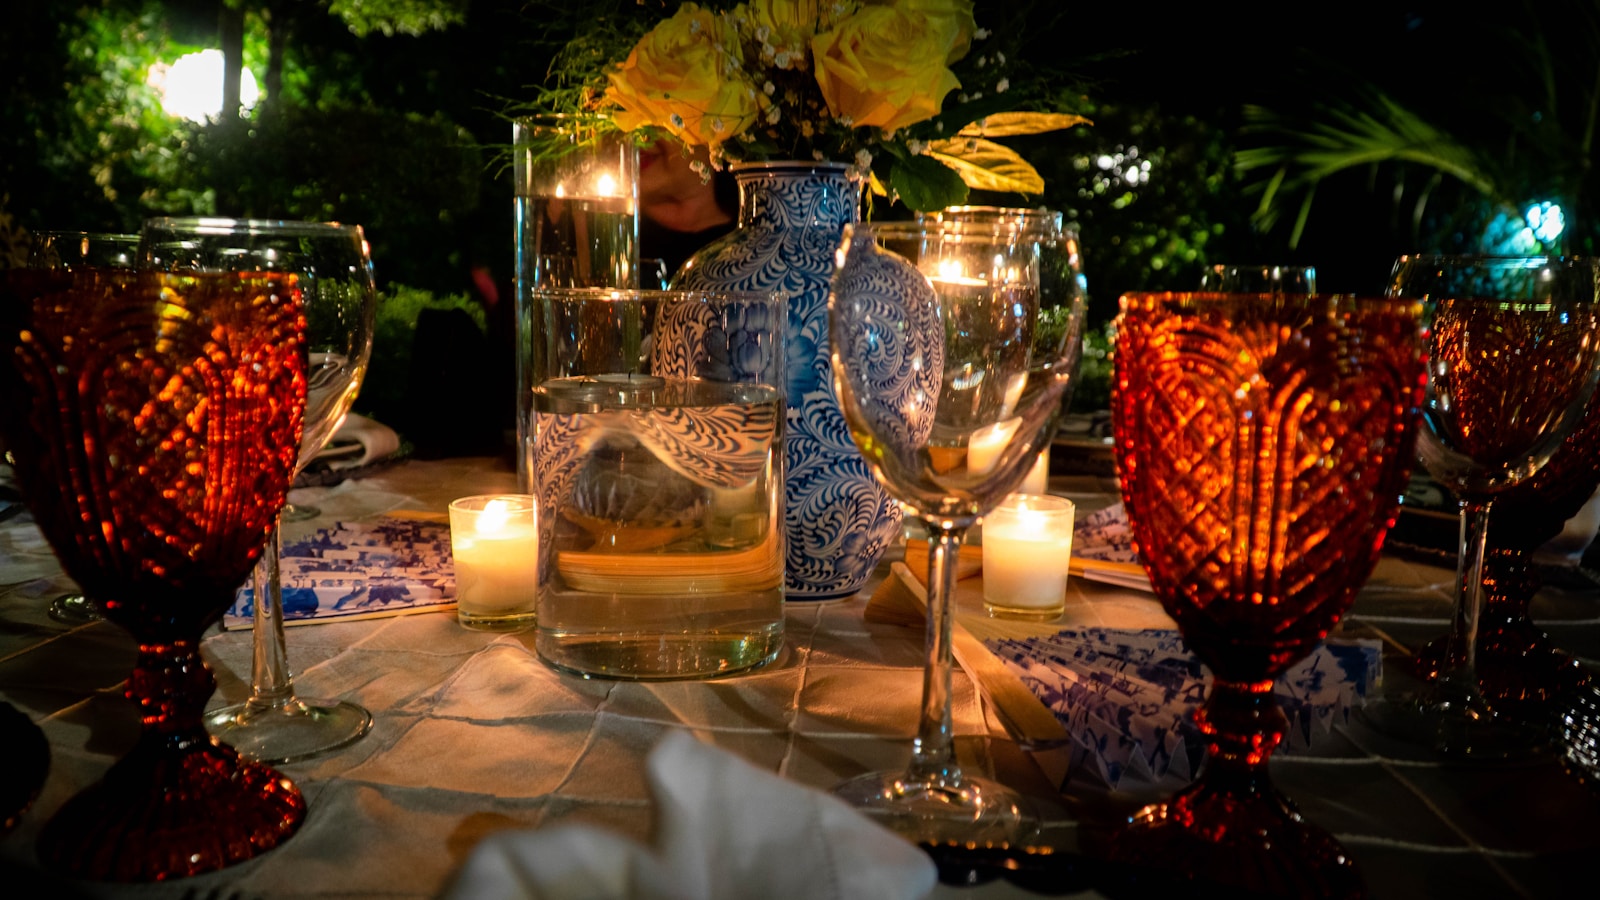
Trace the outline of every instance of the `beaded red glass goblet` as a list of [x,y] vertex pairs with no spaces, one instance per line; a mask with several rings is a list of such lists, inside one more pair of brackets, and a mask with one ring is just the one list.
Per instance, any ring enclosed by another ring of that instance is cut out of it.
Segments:
[[251,858],[290,837],[304,817],[304,800],[288,778],[208,738],[200,717],[215,684],[198,651],[202,631],[221,616],[252,567],[284,501],[297,455],[306,395],[303,311],[293,276],[14,270],[0,284],[0,425],[27,503],[65,569],[110,620],[132,633],[140,649],[125,694],[141,708],[142,730],[137,743],[100,781],[67,801],[43,828],[37,845],[42,863],[85,878],[119,881],[149,881],[196,874]]
[[1114,356],[1113,429],[1123,499],[1134,535],[1156,594],[1214,680],[1198,722],[1210,754],[1198,782],[1169,801],[1141,809],[1111,840],[1110,853],[1119,860],[1170,870],[1205,884],[1267,895],[1347,896],[1361,893],[1361,880],[1338,842],[1303,818],[1269,782],[1267,764],[1287,725],[1273,695],[1273,679],[1323,641],[1370,574],[1395,516],[1411,465],[1423,379],[1418,339],[1421,306],[1411,302],[1308,295],[1139,294],[1122,297]]

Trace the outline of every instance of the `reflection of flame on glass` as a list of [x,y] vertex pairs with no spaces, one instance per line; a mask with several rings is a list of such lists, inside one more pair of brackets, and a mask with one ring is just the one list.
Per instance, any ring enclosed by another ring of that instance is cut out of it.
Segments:
[[955,284],[978,285],[984,284],[981,279],[970,277],[966,274],[963,262],[959,259],[944,259],[939,261],[938,268],[937,280],[943,281]]
[[999,458],[1011,441],[1021,422],[1021,418],[1011,418],[1000,422],[977,429],[969,437],[967,447],[967,461],[968,471],[973,474],[984,474],[992,470]]
[[611,174],[601,174],[596,182],[596,195],[603,197],[616,196],[616,187],[615,180]]
[[510,519],[511,502],[501,499],[492,499],[486,503],[477,520],[476,529],[480,534],[495,535],[503,531]]
[[1015,409],[1021,398],[1027,382],[1029,375],[1025,372],[1015,374],[1008,379],[1003,401],[1001,416],[1010,416]]

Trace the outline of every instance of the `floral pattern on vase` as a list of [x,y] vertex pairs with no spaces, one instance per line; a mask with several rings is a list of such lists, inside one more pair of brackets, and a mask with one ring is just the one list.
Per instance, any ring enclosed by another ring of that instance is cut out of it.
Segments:
[[837,400],[829,360],[827,297],[843,226],[859,219],[861,186],[848,178],[844,164],[792,162],[734,164],[740,191],[739,227],[693,254],[673,278],[673,288],[784,292],[788,297],[785,336],[787,414],[785,450],[786,589],[788,600],[824,600],[848,596],[860,590],[887,548],[900,536],[901,508],[874,479],[851,438]]

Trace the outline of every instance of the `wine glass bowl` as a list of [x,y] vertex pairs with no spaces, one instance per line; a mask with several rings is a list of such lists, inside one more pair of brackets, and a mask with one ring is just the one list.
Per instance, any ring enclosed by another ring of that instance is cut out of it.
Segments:
[[[1499,535],[1504,549],[1532,552],[1522,541],[1537,534],[1553,535],[1593,490],[1592,461],[1559,462],[1558,451],[1582,421],[1600,375],[1600,265],[1592,260],[1533,257],[1409,256],[1399,258],[1389,281],[1391,295],[1425,300],[1431,308],[1427,394],[1418,456],[1433,477],[1459,497],[1463,526],[1452,628],[1442,647],[1423,652],[1418,667],[1430,677],[1420,692],[1386,697],[1370,716],[1376,726],[1451,755],[1501,757],[1528,753],[1544,740],[1541,727],[1501,714],[1480,688],[1479,650],[1487,640],[1509,639],[1511,652],[1532,627],[1485,628],[1485,570],[1494,575],[1496,588],[1521,595],[1521,621],[1532,588],[1506,553],[1491,552],[1490,538]],[[1514,707],[1525,691],[1503,678],[1498,693]],[[1490,525],[1506,499],[1503,527]],[[1570,674],[1553,667],[1557,686]],[[1592,454],[1592,443],[1574,452]],[[1523,649],[1540,650],[1537,639]]]
[[28,504],[67,573],[99,604],[105,617],[134,635],[140,649],[125,694],[140,705],[143,727],[138,743],[95,784],[64,804],[38,836],[42,862],[86,878],[120,881],[162,880],[221,868],[259,854],[291,836],[304,816],[304,800],[288,778],[209,739],[200,717],[215,684],[198,651],[202,631],[221,616],[257,556],[287,493],[300,437],[306,390],[300,298],[292,276],[112,272],[93,268],[73,271],[14,270],[0,291],[0,423]]
[[1311,651],[1336,624],[1373,568],[1407,481],[1420,401],[1419,303],[1333,296],[1201,293],[1125,295],[1117,325],[1112,407],[1115,454],[1130,527],[1157,596],[1214,680],[1198,720],[1210,753],[1199,782],[1171,800],[1141,809],[1112,839],[1111,854],[1120,860],[1182,872],[1202,882],[1271,895],[1359,895],[1360,878],[1334,838],[1304,820],[1270,784],[1266,763],[1287,727],[1272,690],[1273,679]]
[[[344,419],[359,390],[370,355],[377,295],[366,242],[360,226],[327,223],[199,218],[148,219],[142,231],[141,264],[155,270],[217,272],[284,272],[296,275],[306,320],[302,344],[308,389],[303,429],[295,465],[296,473],[316,457]],[[258,760],[279,763],[305,759],[349,745],[369,732],[372,720],[369,711],[350,701],[302,700],[296,696],[284,646],[282,598],[278,572],[279,534],[275,527],[254,574],[252,692],[247,701],[210,712],[206,720],[212,734]]]
[[[909,838],[928,843],[1018,840],[1027,817],[1021,798],[1003,785],[962,772],[952,753],[950,610],[955,558],[965,530],[1017,488],[1050,440],[1074,376],[1081,347],[1082,295],[1061,296],[1061,308],[1041,308],[1038,274],[1040,242],[1057,239],[1059,230],[1021,225],[1017,220],[954,222],[925,219],[917,223],[896,222],[846,226],[829,299],[831,366],[849,432],[877,478],[904,507],[921,518],[929,533],[928,651],[918,729],[910,765],[905,771],[865,774],[836,787],[836,794]],[[992,463],[971,465],[967,445],[977,434],[1001,435],[1003,444]]]

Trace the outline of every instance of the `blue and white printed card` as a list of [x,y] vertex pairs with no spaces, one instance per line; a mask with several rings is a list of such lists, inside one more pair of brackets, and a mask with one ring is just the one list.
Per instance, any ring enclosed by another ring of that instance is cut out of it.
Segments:
[[[279,565],[286,625],[389,616],[454,607],[455,581],[448,524],[436,521],[402,516],[388,516],[364,522],[337,522],[283,542]],[[224,614],[223,627],[227,630],[250,628],[253,621],[254,592],[249,582],[238,591],[234,605]]]

